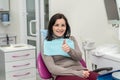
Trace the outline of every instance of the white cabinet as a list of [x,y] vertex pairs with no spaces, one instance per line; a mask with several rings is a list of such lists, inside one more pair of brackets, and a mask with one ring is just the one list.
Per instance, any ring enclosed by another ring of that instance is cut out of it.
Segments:
[[35,52],[35,48],[33,46],[22,44],[23,45],[19,44],[21,45],[15,44],[17,45],[14,45],[10,47],[0,47],[0,80],[28,80],[33,79],[31,80],[36,80],[36,67]]
[[0,0],[0,11],[9,11],[9,5],[10,7],[9,3],[10,4],[9,0]]

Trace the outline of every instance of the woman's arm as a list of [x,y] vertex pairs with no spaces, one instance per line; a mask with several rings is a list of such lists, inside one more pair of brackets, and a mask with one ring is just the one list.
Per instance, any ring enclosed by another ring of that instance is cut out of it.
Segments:
[[75,38],[72,36],[71,35],[70,39],[73,40],[74,44],[74,49],[71,48],[69,52],[68,51],[69,55],[73,58],[71,59],[78,60],[82,59],[82,54],[79,47],[77,42]]

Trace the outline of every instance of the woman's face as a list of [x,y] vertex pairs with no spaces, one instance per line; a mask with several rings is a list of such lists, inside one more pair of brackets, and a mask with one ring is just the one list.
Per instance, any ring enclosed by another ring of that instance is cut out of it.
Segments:
[[66,24],[64,19],[62,17],[61,19],[57,19],[54,25],[53,26],[53,34],[58,37],[59,37],[63,36],[66,30]]

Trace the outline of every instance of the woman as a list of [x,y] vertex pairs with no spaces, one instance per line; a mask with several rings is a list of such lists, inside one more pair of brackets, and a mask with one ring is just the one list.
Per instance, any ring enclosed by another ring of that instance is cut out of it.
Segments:
[[[63,51],[56,50],[59,51],[55,53],[54,50],[50,52],[51,48],[48,46],[44,46],[44,51],[42,55],[43,59],[45,63],[45,64],[52,75],[56,77],[56,79],[54,80],[96,80],[96,77],[99,75],[96,73],[92,72],[85,68],[80,64],[80,60],[82,59],[82,54],[79,48],[78,44],[76,40],[73,36],[70,35],[71,32],[69,24],[66,18],[63,14],[59,13],[58,13],[54,15],[53,15],[50,20],[49,23],[48,28],[48,32],[45,42],[44,40],[44,45],[48,44],[50,42],[52,43],[53,42],[56,40],[56,41],[60,41],[60,40],[62,41],[60,49]],[[69,41],[73,42],[73,44],[74,45],[70,44],[75,47],[71,47],[69,44]],[[54,47],[57,46],[55,45],[59,46],[59,44],[54,45],[54,46],[52,44],[50,45]],[[49,49],[49,51],[46,51],[46,49]],[[57,48],[53,48],[51,49],[55,49]],[[62,52],[59,54],[57,53]],[[53,53],[55,54],[52,54]]]

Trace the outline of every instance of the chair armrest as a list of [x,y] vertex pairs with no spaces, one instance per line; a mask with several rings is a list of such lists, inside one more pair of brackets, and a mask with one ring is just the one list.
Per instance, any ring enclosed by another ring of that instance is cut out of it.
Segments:
[[98,72],[96,73],[103,71],[110,71],[114,68],[110,67],[105,67],[103,68],[99,68],[92,71],[94,72]]

